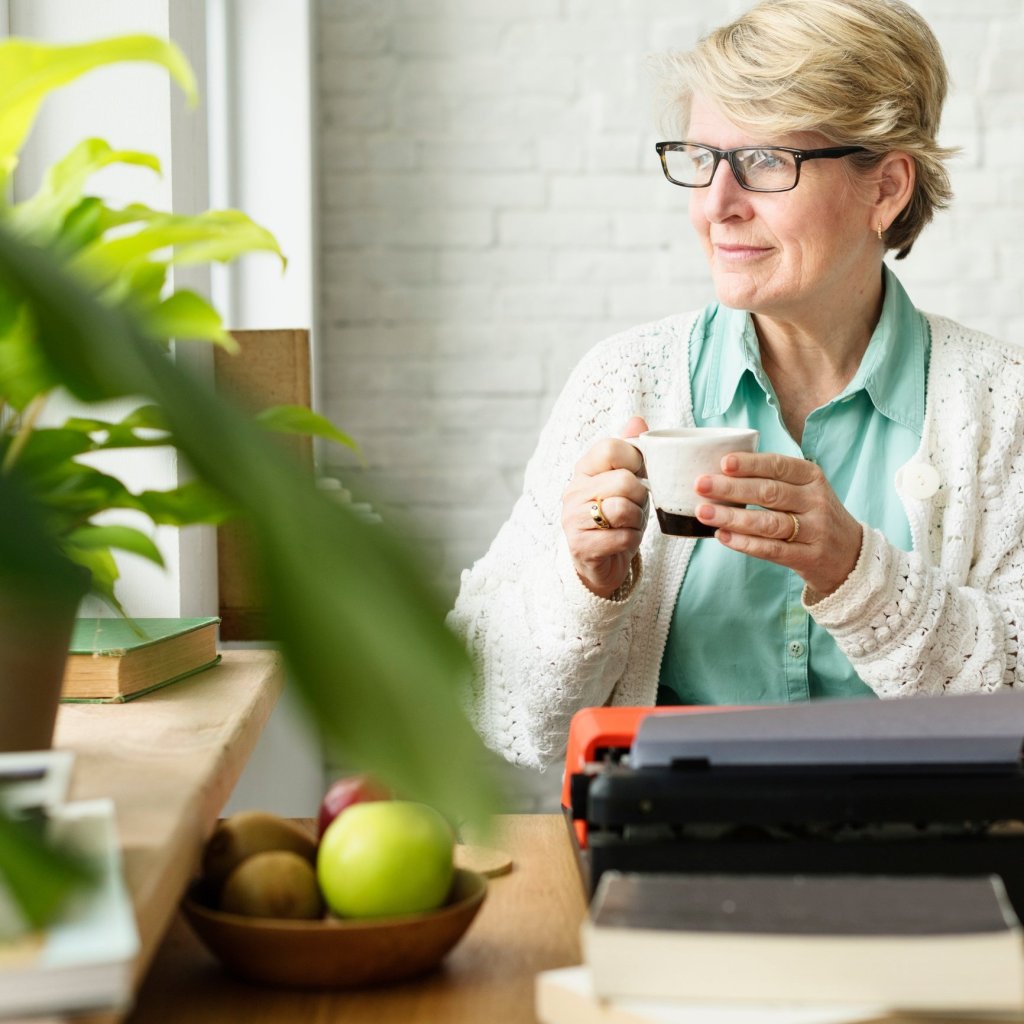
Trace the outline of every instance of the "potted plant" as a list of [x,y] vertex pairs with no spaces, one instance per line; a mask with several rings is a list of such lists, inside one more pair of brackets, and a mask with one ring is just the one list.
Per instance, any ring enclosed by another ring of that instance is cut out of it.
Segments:
[[[168,436],[160,408],[136,403],[127,416],[76,408],[55,419],[53,409],[63,406],[59,376],[40,354],[32,320],[13,298],[0,328],[0,473],[17,476],[30,496],[45,508],[48,528],[63,554],[80,567],[84,585],[121,615],[124,611],[114,589],[119,572],[113,552],[120,549],[163,566],[162,555],[148,532],[108,520],[111,509],[134,509],[155,524],[177,526],[222,521],[230,512],[221,495],[200,481],[168,489],[133,492],[116,476],[88,462],[97,453],[167,444]],[[137,203],[116,207],[85,191],[93,174],[112,164],[129,164],[159,173],[159,161],[148,153],[112,149],[104,140],[91,138],[81,141],[49,169],[34,196],[2,210],[3,221],[20,239],[58,252],[66,265],[90,284],[99,299],[131,310],[136,323],[156,344],[168,349],[172,338],[233,346],[218,314],[203,297],[190,290],[167,288],[173,266],[227,260],[260,249],[282,256],[272,235],[238,211],[213,211],[194,216],[168,214]],[[133,36],[74,46],[52,46],[16,39],[0,43],[0,63],[15,95],[0,117],[0,186],[5,186],[35,109],[50,89],[89,68],[113,60],[144,58],[164,64],[194,102],[196,89],[188,65],[174,46],[159,39]],[[23,621],[30,605],[19,592],[0,616],[7,636],[0,648],[0,703],[17,711],[0,719],[0,750],[41,748],[50,744],[62,669],[60,656],[73,615],[34,614],[39,623],[30,627]],[[351,443],[325,420],[306,409],[267,409],[264,420]],[[46,644],[39,641],[44,627],[52,633]],[[36,681],[26,694],[21,679]],[[13,688],[13,699],[4,699],[4,688]]]
[[[135,204],[118,210],[84,191],[90,173],[114,161],[154,167],[153,158],[87,139],[51,169],[36,197],[0,210],[0,408],[6,408],[0,426],[0,621],[6,608],[17,628],[0,631],[0,674],[17,661],[16,642],[61,653],[61,628],[88,589],[117,606],[112,548],[120,548],[157,561],[161,555],[144,532],[95,520],[108,508],[135,508],[155,523],[185,524],[242,516],[253,539],[269,604],[268,614],[295,687],[330,745],[344,751],[345,760],[373,771],[400,790],[460,817],[482,818],[491,804],[485,776],[464,769],[483,749],[461,709],[457,690],[469,672],[467,655],[443,624],[444,604],[408,547],[381,525],[369,525],[319,492],[299,464],[267,439],[267,427],[214,396],[168,356],[168,339],[182,337],[228,342],[217,312],[198,294],[166,291],[167,268],[177,263],[230,258],[257,249],[278,252],[272,237],[239,212],[223,210],[185,219]],[[193,88],[186,62],[172,45],[150,37],[125,38],[56,48],[16,39],[0,44],[0,185],[4,185],[46,92],[95,66],[124,58],[161,63],[190,94]],[[83,462],[94,451],[154,444],[173,444],[193,468],[195,481],[170,491],[134,493],[113,475]],[[51,427],[40,415],[49,395],[60,389],[80,403],[80,411]],[[142,395],[145,403],[116,421],[104,415],[108,401]],[[299,429],[348,440],[327,423],[308,414]],[[0,823],[0,854],[18,842],[8,823]]]

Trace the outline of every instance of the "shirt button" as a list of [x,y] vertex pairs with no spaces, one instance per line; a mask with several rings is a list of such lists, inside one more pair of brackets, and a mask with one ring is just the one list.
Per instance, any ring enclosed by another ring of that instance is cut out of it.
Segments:
[[938,491],[941,480],[938,471],[928,463],[919,463],[902,466],[897,472],[895,483],[898,492],[902,492],[909,498],[917,500],[925,500],[931,497]]
[[805,646],[802,642],[797,641],[793,641],[788,644],[788,651],[791,657],[798,658],[804,654]]

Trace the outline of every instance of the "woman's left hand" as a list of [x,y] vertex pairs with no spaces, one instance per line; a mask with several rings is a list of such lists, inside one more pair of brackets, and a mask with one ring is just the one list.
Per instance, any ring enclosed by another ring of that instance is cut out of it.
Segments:
[[817,465],[808,461],[772,453],[736,453],[723,457],[721,474],[700,476],[695,483],[695,492],[708,499],[761,507],[748,509],[709,504],[698,505],[697,518],[716,529],[716,537],[725,547],[793,569],[816,592],[825,597],[843,584],[856,564],[862,544],[862,526],[842,505]]

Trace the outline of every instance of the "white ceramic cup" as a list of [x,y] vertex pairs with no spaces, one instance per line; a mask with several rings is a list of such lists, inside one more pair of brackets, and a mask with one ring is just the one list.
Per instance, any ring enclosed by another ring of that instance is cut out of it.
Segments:
[[707,503],[730,504],[725,502],[713,502],[695,492],[694,483],[700,475],[721,473],[721,458],[734,451],[752,452],[757,450],[759,431],[747,428],[710,428],[655,429],[626,440],[643,454],[652,501],[663,533],[678,536],[704,537],[713,536],[715,530],[696,519],[695,512],[697,506]]

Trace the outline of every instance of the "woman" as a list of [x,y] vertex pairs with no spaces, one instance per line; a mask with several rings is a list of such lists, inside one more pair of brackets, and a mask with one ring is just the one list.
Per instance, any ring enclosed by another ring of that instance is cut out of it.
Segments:
[[[917,311],[882,258],[891,249],[902,259],[949,193],[944,151],[935,140],[948,79],[937,41],[920,16],[900,0],[767,0],[666,63],[666,79],[680,107],[681,140],[658,145],[665,174],[688,197],[691,222],[706,252],[718,301],[704,309],[627,331],[594,348],[577,368],[557,403],[526,472],[524,494],[486,555],[467,574],[450,621],[469,643],[478,668],[472,711],[486,741],[512,761],[542,768],[563,758],[569,718],[582,706],[782,702],[822,697],[990,692],[1024,682],[1016,651],[1024,610],[1024,353],[949,321]],[[698,542],[663,536],[648,515],[640,455],[624,440],[649,426],[754,426],[762,433],[759,453],[726,456],[721,472],[695,480],[697,494],[752,507],[702,505],[697,517],[716,528],[715,538]]]

